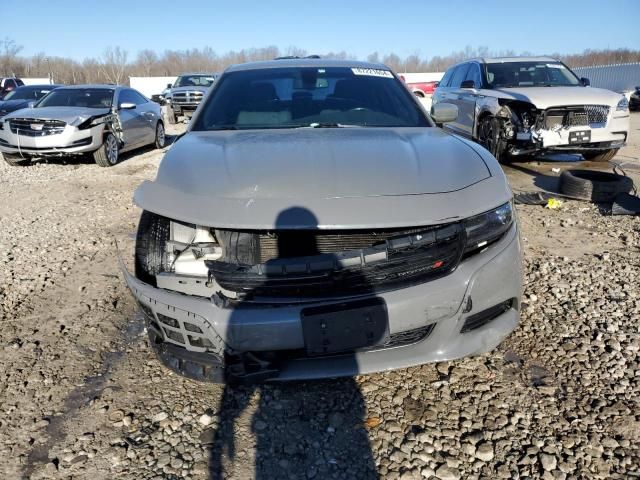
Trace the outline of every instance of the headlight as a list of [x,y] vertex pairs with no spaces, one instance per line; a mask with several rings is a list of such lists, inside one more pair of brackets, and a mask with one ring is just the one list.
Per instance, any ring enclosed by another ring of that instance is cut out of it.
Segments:
[[499,239],[511,226],[513,222],[513,211],[511,202],[509,202],[491,211],[467,219],[463,223],[466,233],[466,242],[465,253],[479,249]]
[[628,111],[629,109],[629,103],[626,97],[627,96],[623,96],[621,100],[618,103],[616,109],[616,111]]

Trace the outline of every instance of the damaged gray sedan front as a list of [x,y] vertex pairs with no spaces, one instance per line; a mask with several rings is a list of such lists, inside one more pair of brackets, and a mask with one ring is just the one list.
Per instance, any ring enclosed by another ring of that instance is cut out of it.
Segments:
[[154,143],[157,148],[163,148],[165,144],[165,133],[160,107],[135,90],[129,88],[110,85],[86,85],[58,88],[52,91],[30,108],[16,111],[0,119],[0,151],[6,162],[12,165],[26,165],[34,158],[70,156],[91,153],[98,166],[108,167],[118,163],[120,153]]
[[[180,374],[201,380],[307,379],[368,373],[475,354],[493,349],[518,324],[521,290],[520,244],[510,190],[499,164],[485,149],[438,129],[397,77],[382,64],[306,59],[263,62],[232,67],[221,76],[183,136],[164,157],[154,182],[144,182],[135,193],[134,202],[143,209],[136,242],[135,273],[125,272],[126,281],[144,311],[151,343],[163,363]],[[439,106],[436,112],[439,122],[455,119],[455,107]]]

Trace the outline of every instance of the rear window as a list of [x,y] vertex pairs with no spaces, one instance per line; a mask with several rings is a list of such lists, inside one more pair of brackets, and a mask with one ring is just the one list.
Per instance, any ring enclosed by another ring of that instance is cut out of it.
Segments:
[[284,128],[323,126],[404,127],[431,126],[410,93],[400,81],[388,70],[341,67],[289,67],[231,72],[223,75],[195,121],[192,130]]

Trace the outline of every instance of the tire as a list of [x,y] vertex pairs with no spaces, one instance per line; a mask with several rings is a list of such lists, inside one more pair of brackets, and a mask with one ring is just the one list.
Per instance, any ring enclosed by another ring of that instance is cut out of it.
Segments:
[[508,159],[506,152],[506,141],[501,137],[500,133],[502,129],[502,124],[500,120],[492,116],[485,116],[480,121],[478,128],[478,142],[484,147],[501,163],[506,163]]
[[154,142],[155,148],[160,149],[164,148],[166,145],[166,135],[163,123],[159,120],[156,126],[155,144]]
[[31,163],[31,159],[27,157],[24,157],[20,155],[11,154],[7,153],[1,153],[2,156],[6,162],[8,164],[12,166],[23,166],[27,165]]
[[164,261],[165,247],[170,234],[170,223],[169,219],[145,210],[142,213],[139,224],[136,237],[135,258],[135,274],[137,278],[143,282],[155,287],[157,285],[155,276],[159,273],[164,270]]
[[589,170],[566,170],[560,175],[559,184],[560,193],[573,198],[587,200],[596,203],[605,203],[612,202],[619,193],[629,193],[633,188],[633,182],[631,178],[613,173]]
[[119,155],[119,148],[118,143],[114,135],[109,132],[105,137],[103,143],[97,151],[93,152],[93,156],[95,163],[101,167],[110,167],[118,163]]
[[175,113],[172,108],[169,108],[167,112],[167,119],[170,125],[171,123],[172,125],[177,123],[177,117],[175,114]]
[[617,153],[619,149],[608,149],[610,150],[605,150],[593,152],[586,152],[582,154],[585,159],[590,161],[597,162],[607,162],[614,158]]

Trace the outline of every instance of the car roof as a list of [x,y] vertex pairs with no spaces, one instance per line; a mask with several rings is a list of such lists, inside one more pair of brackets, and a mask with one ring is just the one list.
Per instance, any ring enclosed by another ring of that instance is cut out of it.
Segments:
[[17,88],[17,89],[30,88],[39,88],[43,89],[48,88],[57,88],[65,86],[66,85],[58,84],[31,84],[27,85],[23,85]]
[[216,76],[219,74],[218,73],[198,72],[188,72],[186,73],[182,73],[177,75],[177,77],[187,76],[192,75],[201,75]]
[[70,89],[77,89],[96,88],[114,89],[130,88],[125,86],[112,84],[84,84],[80,85],[62,85],[62,87]]
[[369,68],[387,70],[391,70],[390,68],[382,64],[351,60],[332,60],[312,58],[298,58],[294,59],[282,59],[263,61],[259,61],[233,65],[227,68],[226,72],[267,69],[274,68],[301,67],[317,67],[315,68],[328,67],[359,68]]

